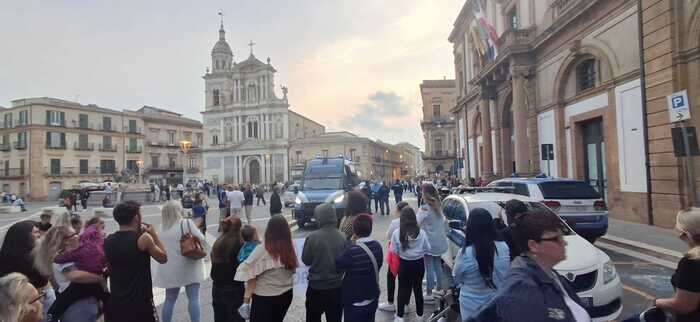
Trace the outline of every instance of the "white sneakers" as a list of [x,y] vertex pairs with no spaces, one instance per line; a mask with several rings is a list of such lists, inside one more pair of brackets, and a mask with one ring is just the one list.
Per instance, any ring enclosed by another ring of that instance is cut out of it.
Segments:
[[395,312],[396,310],[396,309],[393,303],[383,302],[379,304],[378,309],[383,311],[390,312]]

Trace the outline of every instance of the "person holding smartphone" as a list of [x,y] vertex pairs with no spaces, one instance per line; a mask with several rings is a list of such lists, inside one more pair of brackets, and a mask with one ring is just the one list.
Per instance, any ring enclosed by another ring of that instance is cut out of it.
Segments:
[[140,204],[134,201],[126,201],[118,204],[114,209],[113,216],[119,226],[119,230],[107,237],[104,243],[104,250],[110,272],[110,289],[112,293],[105,315],[107,321],[131,321],[156,322],[158,319],[153,301],[152,282],[150,263],[151,258],[162,264],[167,262],[168,258],[166,251],[153,226],[142,222],[142,217],[140,211]]

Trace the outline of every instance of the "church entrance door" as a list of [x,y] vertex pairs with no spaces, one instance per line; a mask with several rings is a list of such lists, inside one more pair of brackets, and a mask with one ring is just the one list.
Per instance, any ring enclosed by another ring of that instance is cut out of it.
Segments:
[[260,180],[261,177],[260,172],[260,163],[256,160],[255,159],[250,162],[248,169],[249,167],[249,175],[250,183],[256,185],[261,183]]

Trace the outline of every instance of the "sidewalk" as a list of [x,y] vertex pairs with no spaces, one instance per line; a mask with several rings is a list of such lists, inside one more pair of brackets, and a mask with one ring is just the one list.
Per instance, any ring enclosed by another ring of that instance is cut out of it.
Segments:
[[687,245],[679,239],[678,233],[671,229],[624,221],[610,218],[608,231],[606,235],[600,238],[596,245],[608,249],[615,250],[622,248],[631,252],[638,253],[644,257],[664,262],[665,266],[671,266],[675,269],[676,264],[688,249]]

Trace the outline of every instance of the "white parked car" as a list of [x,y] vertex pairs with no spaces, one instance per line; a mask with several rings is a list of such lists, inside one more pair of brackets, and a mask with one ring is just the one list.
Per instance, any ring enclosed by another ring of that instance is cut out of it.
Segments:
[[[567,259],[556,265],[555,270],[567,279],[584,303],[595,322],[611,321],[617,318],[622,310],[622,284],[614,266],[609,256],[569,228],[565,233]],[[482,208],[490,212],[493,217],[502,219],[507,224],[507,217],[503,208],[507,200],[516,199],[523,201],[530,207],[548,211],[552,211],[543,204],[533,199],[523,196],[505,193],[486,192],[482,193],[451,195],[445,198],[442,203],[442,210],[449,223],[450,229],[448,235],[450,241],[448,251],[443,258],[448,267],[452,269],[455,256],[464,242],[464,233],[463,228],[469,215],[469,209]]]
[[300,184],[292,184],[283,192],[282,197],[282,201],[284,206],[287,207],[292,207],[294,206],[297,195],[298,192],[300,188]]

